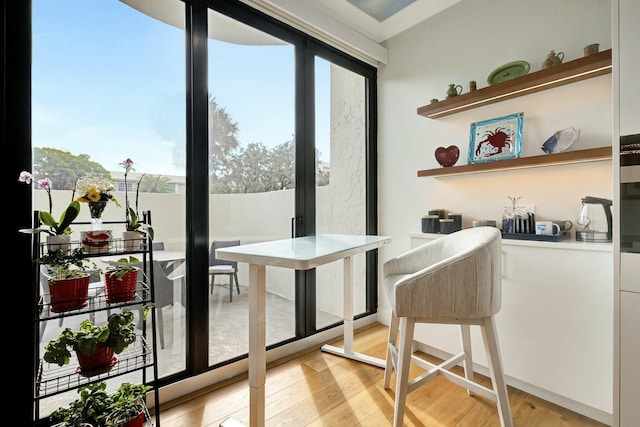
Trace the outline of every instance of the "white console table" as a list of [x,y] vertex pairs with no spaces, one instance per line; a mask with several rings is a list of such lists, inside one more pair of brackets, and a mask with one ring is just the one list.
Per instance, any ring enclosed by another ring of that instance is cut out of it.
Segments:
[[[344,349],[326,345],[323,350],[339,355],[378,366],[382,366],[383,362],[366,355],[354,352],[352,347],[353,339],[353,296],[352,259],[354,255],[375,249],[390,243],[390,237],[366,235],[317,235],[217,249],[216,254],[217,259],[249,263],[250,280],[249,289],[249,370],[250,396],[250,427],[261,427],[265,426],[265,381],[266,377],[265,298],[266,266],[273,266],[298,270],[306,270],[337,261],[344,261]],[[234,427],[243,425],[234,419],[230,418],[222,422],[220,427]]]

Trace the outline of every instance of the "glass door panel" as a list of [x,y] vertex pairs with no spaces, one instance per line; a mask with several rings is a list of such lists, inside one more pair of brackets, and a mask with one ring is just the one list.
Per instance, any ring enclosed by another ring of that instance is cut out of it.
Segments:
[[[49,196],[35,181],[45,178],[51,179],[52,215],[57,218],[72,199],[79,196],[74,190],[74,183],[90,171],[105,176],[113,185],[112,195],[120,204],[109,202],[103,214],[104,228],[111,229],[114,238],[121,238],[125,223],[109,225],[109,221],[126,221],[126,202],[140,214],[147,210],[151,212],[156,242],[164,244],[165,250],[184,255],[185,229],[185,124],[184,31],[145,14],[119,1],[98,2],[33,0],[32,130],[34,175],[34,210],[49,210]],[[172,299],[158,309],[158,348],[162,337],[164,346],[158,350],[159,377],[185,370],[185,312],[181,281],[176,279],[171,290]],[[43,348],[65,328],[78,328],[83,316],[73,316],[45,323],[41,329],[40,344]],[[41,416],[62,405],[64,398],[76,399],[76,391],[42,401]],[[174,19],[184,23],[184,2],[175,0]],[[89,207],[82,203],[78,222],[90,222]],[[72,240],[79,240],[79,232],[89,226],[78,224],[72,226]],[[95,313],[94,324],[105,324],[107,315],[107,311]],[[124,161],[133,160],[133,169],[125,176]],[[138,383],[141,379],[126,376],[121,379]],[[172,276],[179,276],[181,270],[167,271]],[[139,308],[133,308],[134,315],[139,320]],[[99,267],[105,268],[98,258],[94,258]],[[147,338],[152,336],[149,328]]]
[[[295,84],[295,50],[292,45],[210,10],[208,51],[209,59],[209,246],[218,241],[238,241],[243,244],[291,238],[291,220],[294,216],[295,170],[294,132],[295,126],[294,92]],[[240,262],[237,266],[237,285],[234,275],[216,274],[209,277],[208,289],[209,307],[209,365],[215,365],[243,356],[248,352],[248,265]],[[287,269],[267,268],[267,346],[295,336],[294,295],[295,273]],[[213,271],[225,267],[214,266]]]
[[[316,234],[365,234],[365,213],[366,189],[365,184],[366,122],[365,77],[317,57],[315,63],[316,85],[316,146],[317,162],[316,185]],[[316,328],[320,329],[341,321],[343,316],[343,263],[335,262],[316,269]],[[366,310],[365,289],[365,256],[354,256],[354,314],[362,313]]]

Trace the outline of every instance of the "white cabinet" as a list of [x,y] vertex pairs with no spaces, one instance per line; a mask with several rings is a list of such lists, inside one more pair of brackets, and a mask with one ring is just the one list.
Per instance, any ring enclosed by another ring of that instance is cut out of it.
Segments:
[[620,382],[620,427],[636,427],[640,422],[640,293],[622,291],[620,305],[621,314],[620,325],[620,369],[621,373]]
[[[620,290],[640,293],[640,254],[630,253],[620,253],[620,260],[621,267],[620,272]],[[638,358],[640,361],[640,353]]]
[[[614,427],[637,427],[640,423],[640,254],[622,253],[616,248],[615,292],[614,371]],[[614,126],[619,123],[618,135],[640,134],[640,79],[638,75],[640,68],[640,58],[638,47],[640,36],[640,0],[613,0],[613,12],[614,48],[617,34],[618,50],[617,73],[619,86],[614,85],[614,98],[619,100],[617,115],[614,119]],[[619,190],[613,204],[620,206]],[[613,184],[619,189],[619,180]]]
[[620,274],[619,327],[619,380],[617,385],[619,393],[617,427],[637,427],[640,422],[640,254],[630,253],[620,253]]
[[619,0],[619,50],[620,66],[619,71],[620,77],[620,135],[624,135],[640,133],[640,79],[637,74],[640,69],[640,54],[638,43],[640,39],[640,0]]
[[[502,309],[496,316],[497,328],[505,374],[510,385],[606,424],[611,424],[613,375],[613,249],[611,244],[577,242],[569,240],[562,242],[545,242],[504,239],[502,245],[503,256],[502,275]],[[445,353],[459,352],[458,334],[454,330],[429,326],[416,331],[416,340]],[[480,333],[472,328],[474,362],[482,366],[487,366]],[[431,234],[410,233],[412,247],[440,236]]]

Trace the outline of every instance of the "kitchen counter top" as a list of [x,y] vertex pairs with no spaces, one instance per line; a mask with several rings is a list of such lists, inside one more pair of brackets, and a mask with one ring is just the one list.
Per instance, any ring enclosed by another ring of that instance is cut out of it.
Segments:
[[[502,244],[506,246],[522,246],[536,248],[546,248],[572,250],[577,250],[603,252],[609,252],[613,253],[613,247],[612,243],[597,243],[577,241],[575,240],[574,233],[571,238],[559,242],[539,241],[508,239],[503,239]],[[411,232],[408,237],[429,240],[435,239],[442,236],[442,234],[437,234],[417,232]]]

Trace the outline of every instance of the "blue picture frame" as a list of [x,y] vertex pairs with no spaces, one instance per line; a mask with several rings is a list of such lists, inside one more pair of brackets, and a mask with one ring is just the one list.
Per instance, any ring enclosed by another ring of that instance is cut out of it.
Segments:
[[470,130],[470,139],[468,155],[468,164],[474,164],[516,158],[520,157],[522,140],[524,113],[520,112],[487,120],[471,123]]

